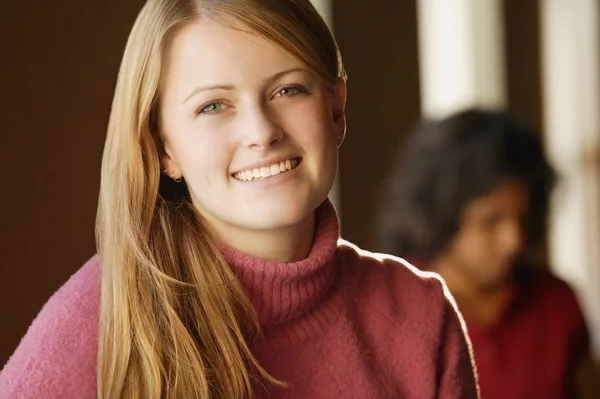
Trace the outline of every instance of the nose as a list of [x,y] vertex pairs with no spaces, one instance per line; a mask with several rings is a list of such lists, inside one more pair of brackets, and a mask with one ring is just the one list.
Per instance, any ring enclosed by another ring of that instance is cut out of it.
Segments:
[[257,106],[248,110],[243,120],[242,127],[243,131],[244,143],[247,147],[253,150],[264,150],[272,147],[282,140],[283,136],[283,131],[274,113],[265,107]]

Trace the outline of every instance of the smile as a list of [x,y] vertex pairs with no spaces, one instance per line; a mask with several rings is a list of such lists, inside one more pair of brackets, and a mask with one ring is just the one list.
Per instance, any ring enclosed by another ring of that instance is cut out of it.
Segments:
[[235,179],[243,181],[248,181],[264,179],[270,177],[285,173],[292,170],[298,166],[300,162],[300,158],[294,158],[272,164],[260,167],[246,170],[235,173],[232,175]]

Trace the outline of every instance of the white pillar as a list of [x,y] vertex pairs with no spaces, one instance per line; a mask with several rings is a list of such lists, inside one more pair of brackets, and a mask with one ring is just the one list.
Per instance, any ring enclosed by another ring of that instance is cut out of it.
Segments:
[[542,21],[541,25],[545,128],[547,153],[553,165],[558,169],[561,179],[553,210],[550,237],[550,255],[554,271],[577,288],[592,331],[596,356],[600,354],[600,161],[597,156],[600,150],[600,101],[599,20],[600,8],[597,0],[542,0],[540,4]]
[[332,0],[311,0],[311,2],[328,25],[330,29],[333,29],[333,9]]
[[442,117],[459,110],[469,107],[500,109],[506,107],[505,72],[503,31],[503,9],[501,0],[417,0],[422,114],[427,117]]
[[[332,0],[311,0],[311,2],[325,21],[331,30],[333,31],[333,7]],[[341,205],[339,195],[339,181],[337,177],[329,194],[330,199],[336,208],[339,217],[341,220]]]

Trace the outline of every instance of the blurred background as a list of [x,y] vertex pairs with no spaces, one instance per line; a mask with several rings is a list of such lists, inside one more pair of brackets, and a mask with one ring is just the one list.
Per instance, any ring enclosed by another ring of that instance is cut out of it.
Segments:
[[[598,0],[312,0],[335,32],[349,76],[347,112],[348,134],[341,151],[339,176],[331,196],[340,214],[343,237],[368,250],[378,250],[373,232],[377,194],[395,154],[411,127],[423,117],[441,117],[470,106],[506,110],[541,131],[547,156],[562,177],[553,206],[551,225],[547,238],[546,255],[553,270],[575,288],[590,327],[596,358],[600,353],[600,6]],[[4,210],[0,225],[0,364],[4,364],[49,296],[95,252],[94,227],[102,150],[118,68],[129,30],[144,0],[0,2],[0,104],[3,182],[0,194],[0,208]]]

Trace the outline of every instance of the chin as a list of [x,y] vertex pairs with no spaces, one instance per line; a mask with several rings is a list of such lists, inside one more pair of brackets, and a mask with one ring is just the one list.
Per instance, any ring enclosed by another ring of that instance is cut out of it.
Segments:
[[485,279],[483,279],[481,284],[484,288],[486,290],[492,291],[500,288],[504,286],[509,280],[509,274],[498,274],[500,275],[489,276]]
[[252,220],[254,225],[261,225],[265,228],[287,227],[304,221],[307,217],[312,216],[316,208],[325,200],[327,192],[321,194],[322,189],[314,190],[303,190],[303,187],[299,187],[294,193],[287,192],[280,196],[263,199],[259,201],[249,201],[243,210],[245,214],[244,217],[247,220]]
[[240,215],[240,225],[248,226],[249,229],[264,230],[275,230],[292,226],[300,223],[312,216],[314,208],[308,207],[290,206],[290,204],[283,203],[270,207],[266,207],[262,209],[255,209],[244,212],[246,215]]

